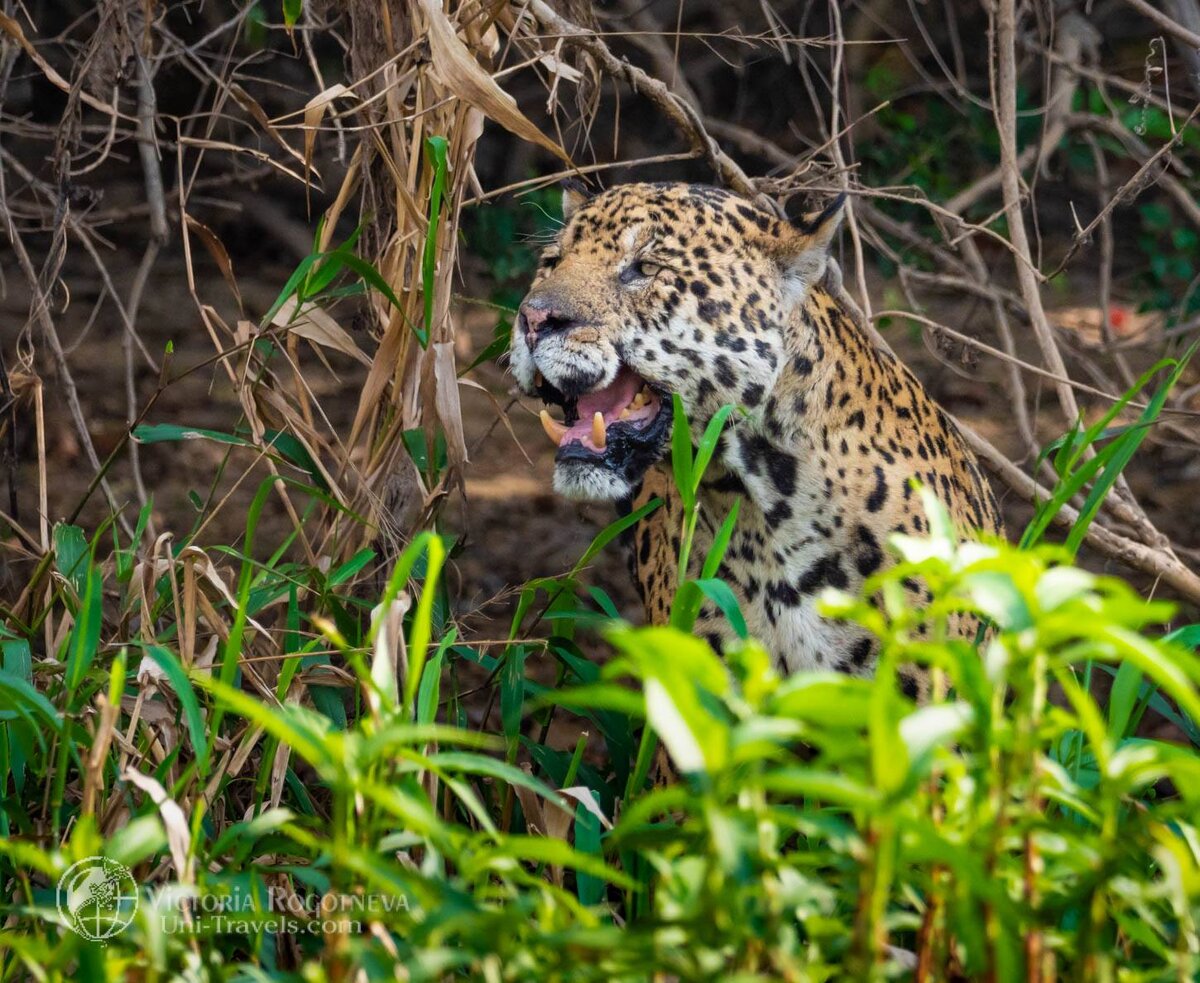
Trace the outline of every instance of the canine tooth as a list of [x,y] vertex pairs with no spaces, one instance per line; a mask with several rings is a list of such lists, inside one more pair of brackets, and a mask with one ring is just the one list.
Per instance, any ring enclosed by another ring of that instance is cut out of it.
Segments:
[[647,403],[647,399],[643,392],[639,392],[633,397],[632,404],[633,408],[638,409]]
[[559,446],[567,430],[564,425],[554,420],[546,409],[542,409],[539,415],[539,418],[545,432],[555,446]]
[[606,432],[603,414],[601,411],[596,411],[593,417],[592,424],[592,436],[593,442],[598,449],[604,449],[606,445]]

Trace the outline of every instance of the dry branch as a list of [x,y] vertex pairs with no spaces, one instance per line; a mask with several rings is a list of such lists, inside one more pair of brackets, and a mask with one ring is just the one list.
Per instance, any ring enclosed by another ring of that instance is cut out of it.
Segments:
[[[594,58],[604,72],[627,83],[634,91],[643,95],[664,115],[687,142],[690,150],[705,157],[720,181],[747,197],[760,199],[756,187],[739,165],[722,150],[717,142],[708,132],[696,109],[688,100],[672,91],[667,85],[628,62],[615,56],[604,41],[593,32],[584,29],[558,14],[543,0],[531,0],[529,11],[552,37],[559,38],[568,45],[581,48]],[[775,211],[779,206],[767,198],[766,203]]]

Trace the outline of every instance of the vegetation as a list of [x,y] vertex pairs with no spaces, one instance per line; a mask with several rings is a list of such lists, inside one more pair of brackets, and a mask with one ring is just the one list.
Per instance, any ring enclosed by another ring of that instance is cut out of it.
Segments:
[[[806,981],[859,980],[1194,981],[1200,968],[1200,604],[1194,498],[1200,141],[1189,0],[1152,19],[1133,1],[1079,10],[998,0],[993,5],[836,3],[335,3],[254,0],[196,5],[68,1],[0,9],[0,303],[28,315],[0,352],[0,464],[9,494],[0,515],[0,980]],[[596,566],[656,501],[600,530],[564,573],[529,568],[491,604],[507,625],[489,638],[464,617],[463,563],[487,536],[449,514],[488,433],[522,428],[499,376],[515,310],[558,219],[558,179],[682,178],[722,183],[794,217],[843,189],[853,204],[840,266],[867,319],[922,374],[968,390],[963,426],[1003,494],[1012,542],[962,543],[925,491],[929,536],[893,539],[894,564],[853,597],[830,591],[825,610],[876,635],[883,652],[874,678],[779,673],[717,573],[738,513],[702,517],[719,530],[698,578],[687,579],[702,478],[734,406],[692,431],[677,397],[670,465],[685,507],[670,625],[636,628]],[[689,634],[702,604],[719,608],[739,640],[721,653]],[[929,668],[933,695],[918,705],[904,695],[896,672],[912,662]],[[472,432],[459,394],[482,388],[495,410]],[[966,611],[986,625],[972,645],[946,634],[950,615]],[[131,877],[90,882],[97,856]],[[929,588],[924,608],[907,606],[913,580]]]
[[[78,526],[56,526],[52,594],[36,620],[3,638],[0,874],[8,897],[5,976],[128,978],[268,976],[335,979],[357,970],[412,979],[796,979],[920,977],[1192,979],[1199,965],[1200,660],[1188,650],[1197,628],[1161,635],[1171,605],[1144,601],[1122,582],[1076,569],[1063,547],[961,543],[934,497],[925,493],[930,537],[894,537],[897,564],[869,581],[864,598],[828,593],[827,614],[861,623],[883,642],[873,681],[820,672],[780,678],[768,653],[749,638],[719,656],[685,631],[701,590],[722,605],[732,599],[718,579],[683,583],[669,628],[631,628],[594,611],[575,575],[526,585],[508,644],[497,657],[460,643],[443,616],[439,578],[448,544],[426,532],[399,557],[378,599],[350,597],[343,586],[369,555],[331,572],[225,548],[241,562],[237,593],[204,591],[209,557],[190,545],[146,568],[119,544],[104,562]],[[130,928],[102,942],[86,940],[57,905],[55,883],[73,863],[99,855],[129,866],[145,889]],[[242,637],[275,609],[283,614],[281,670],[272,686],[239,656]],[[479,667],[500,706],[500,731],[469,725],[459,671]],[[729,410],[717,416],[694,454],[685,437],[674,444],[675,475],[684,490],[696,488]],[[572,756],[522,732],[529,713],[543,738],[554,713],[575,715],[584,731]],[[934,698],[918,707],[899,692],[896,669],[909,662],[933,671]],[[615,654],[601,669],[581,656],[571,637],[598,618]],[[946,635],[949,614],[968,610],[992,625],[979,647]],[[198,611],[226,626],[223,645],[203,656],[188,648]],[[1189,743],[1144,739],[1137,729],[1149,712],[1172,720]],[[543,597],[544,639],[515,642],[525,614]],[[59,638],[55,659],[34,667],[30,642],[43,630]],[[554,660],[557,684],[546,688],[527,677],[530,657]],[[669,754],[673,781],[651,783],[656,741]],[[909,607],[904,584],[917,577],[930,589],[927,607]],[[1113,677],[1107,699],[1097,700],[1090,683],[1102,672]],[[590,729],[604,735],[604,754],[585,755]],[[637,513],[607,529],[592,549],[602,549]],[[130,770],[130,755],[159,762],[148,774]],[[685,553],[696,525],[691,507],[682,532]],[[252,507],[244,541],[254,543],[258,510]],[[718,566],[723,537],[704,566]],[[61,847],[38,846],[40,830]]]

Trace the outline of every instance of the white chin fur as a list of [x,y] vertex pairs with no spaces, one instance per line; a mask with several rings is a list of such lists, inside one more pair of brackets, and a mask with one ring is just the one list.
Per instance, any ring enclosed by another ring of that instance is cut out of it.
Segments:
[[558,494],[570,500],[603,502],[620,500],[631,495],[632,489],[628,482],[602,466],[598,467],[580,462],[556,463],[553,476],[553,487]]

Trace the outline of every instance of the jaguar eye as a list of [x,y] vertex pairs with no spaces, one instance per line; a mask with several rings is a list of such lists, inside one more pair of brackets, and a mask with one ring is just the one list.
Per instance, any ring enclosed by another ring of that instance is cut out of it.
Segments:
[[662,265],[646,260],[639,260],[631,264],[622,271],[618,279],[624,284],[630,284],[642,279],[652,278],[662,269]]
[[561,259],[561,252],[557,249],[552,251],[548,251],[542,254],[539,261],[541,266],[548,270],[553,270],[558,264]]

